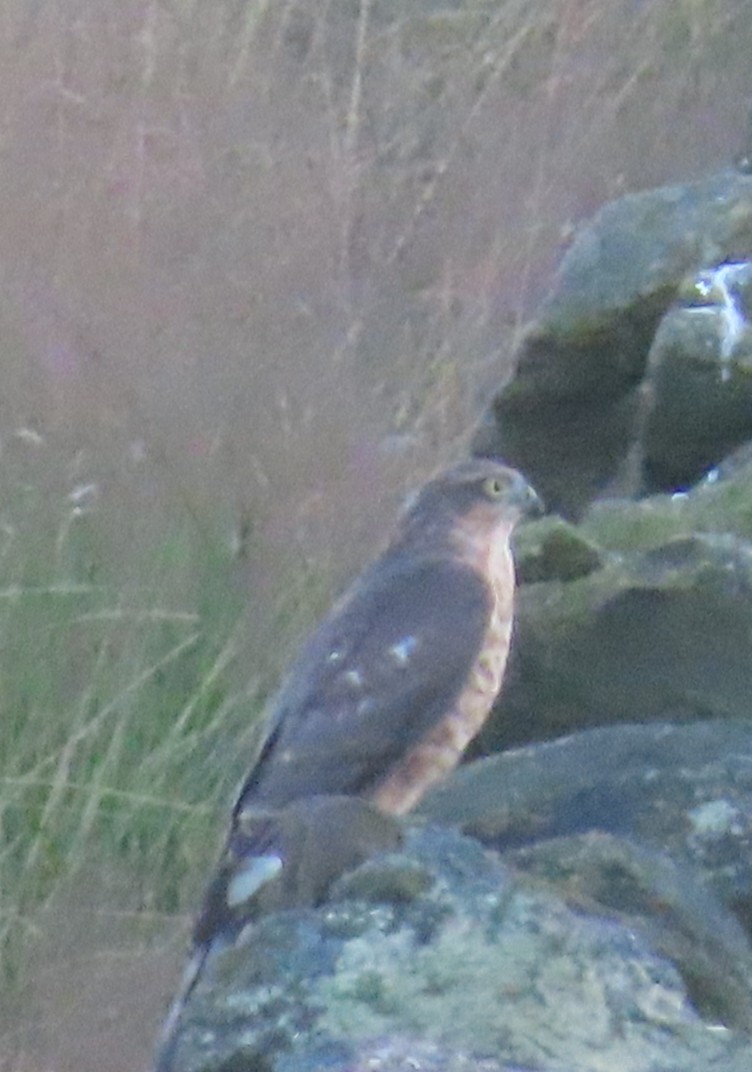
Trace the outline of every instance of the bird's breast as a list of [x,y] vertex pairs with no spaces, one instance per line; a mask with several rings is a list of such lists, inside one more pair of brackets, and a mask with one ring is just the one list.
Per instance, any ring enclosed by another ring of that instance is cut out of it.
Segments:
[[405,814],[415,807],[427,790],[457,765],[466,747],[477,734],[486,720],[501,686],[510,644],[512,623],[512,603],[505,586],[491,585],[494,595],[492,610],[484,636],[463,688],[445,713],[420,742],[410,749],[375,790],[371,802],[381,810],[390,814]]

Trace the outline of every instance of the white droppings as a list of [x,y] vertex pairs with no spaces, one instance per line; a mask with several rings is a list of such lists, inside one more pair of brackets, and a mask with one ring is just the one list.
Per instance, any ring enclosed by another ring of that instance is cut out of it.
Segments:
[[[723,303],[721,314],[723,326],[721,342],[721,357],[726,363],[731,358],[733,351],[744,331],[746,321],[743,313],[740,309],[735,295],[729,290],[729,286],[739,274],[740,270],[748,267],[743,264],[728,264],[720,267],[716,273],[719,287],[723,297]],[[726,365],[722,370],[722,379],[728,379],[730,371]]]
[[695,289],[700,298],[707,299],[708,305],[694,307],[692,311],[698,313],[711,313],[718,318],[720,339],[719,356],[723,363],[720,370],[721,382],[728,382],[732,373],[731,362],[734,352],[747,327],[747,322],[743,308],[740,307],[735,286],[740,277],[750,272],[749,262],[730,262],[700,274],[695,281]]
[[352,669],[345,672],[343,676],[348,685],[359,688],[363,685],[363,679],[361,673],[356,669]]

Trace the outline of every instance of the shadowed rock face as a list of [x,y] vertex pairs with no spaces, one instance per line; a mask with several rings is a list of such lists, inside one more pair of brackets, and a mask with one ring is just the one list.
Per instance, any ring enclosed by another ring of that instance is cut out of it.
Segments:
[[[665,523],[676,532],[648,550],[608,550],[595,544],[602,566],[568,582],[552,579],[523,587],[519,595],[515,641],[505,687],[477,750],[485,753],[533,739],[548,738],[581,727],[617,722],[730,717],[749,719],[752,690],[752,665],[747,657],[752,619],[752,549],[745,539],[728,534],[681,531],[695,501],[684,504],[666,502],[617,506],[627,532],[633,519],[660,527]],[[540,563],[540,551],[534,549],[534,562]],[[582,539],[593,540],[589,530]],[[607,524],[618,523],[612,515]]]
[[724,460],[714,472],[684,493],[656,495],[637,501],[623,498],[596,501],[577,526],[554,516],[524,527],[516,537],[517,569],[522,585],[518,598],[515,639],[504,689],[475,754],[485,753],[534,739],[546,739],[584,727],[616,722],[694,720],[712,717],[750,720],[752,689],[752,663],[748,657],[752,607],[752,462],[748,445]]
[[647,404],[639,434],[642,488],[649,492],[691,486],[710,468],[752,435],[752,335],[749,324],[750,300],[752,293],[752,265],[746,255],[742,261],[729,260],[685,279],[678,300],[662,319],[651,346],[645,380]]
[[625,491],[669,491],[688,486],[752,434],[752,383],[749,373],[752,343],[747,321],[752,249],[752,177],[731,172],[686,185],[666,187],[629,196],[606,206],[580,233],[563,261],[551,291],[520,345],[515,376],[500,390],[474,440],[475,453],[501,455],[528,475],[551,509],[576,518],[611,485]]

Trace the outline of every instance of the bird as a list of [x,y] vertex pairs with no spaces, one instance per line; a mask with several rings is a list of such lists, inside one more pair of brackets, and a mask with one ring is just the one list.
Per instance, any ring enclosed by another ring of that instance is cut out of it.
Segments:
[[258,754],[236,797],[226,843],[196,920],[191,961],[164,1035],[169,1038],[210,949],[235,943],[242,929],[269,911],[321,902],[336,878],[375,852],[394,848],[400,841],[399,817],[411,811],[431,786],[458,764],[465,749],[483,725],[500,690],[510,645],[514,610],[515,576],[510,539],[519,520],[544,512],[540,499],[522,474],[493,458],[470,458],[443,469],[407,501],[385,548],[344,593],[302,646],[272,700]]

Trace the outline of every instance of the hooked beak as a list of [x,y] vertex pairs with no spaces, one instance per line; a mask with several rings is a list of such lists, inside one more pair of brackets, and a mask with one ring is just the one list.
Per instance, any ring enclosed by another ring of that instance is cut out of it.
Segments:
[[512,487],[511,501],[517,506],[523,516],[529,518],[538,518],[543,516],[545,512],[544,504],[533,488],[521,473],[516,472]]

